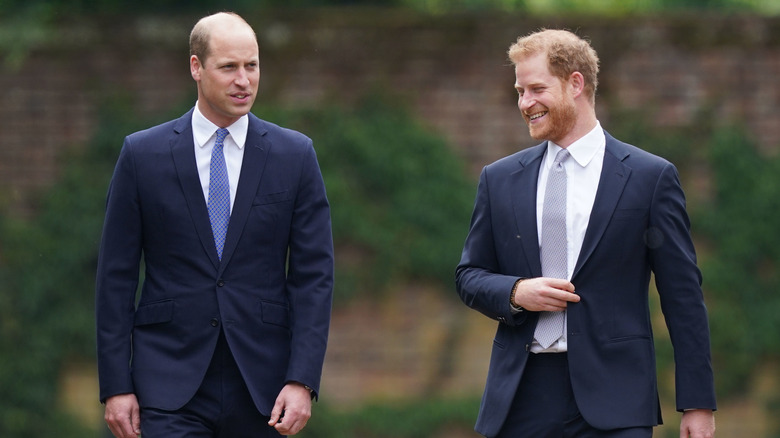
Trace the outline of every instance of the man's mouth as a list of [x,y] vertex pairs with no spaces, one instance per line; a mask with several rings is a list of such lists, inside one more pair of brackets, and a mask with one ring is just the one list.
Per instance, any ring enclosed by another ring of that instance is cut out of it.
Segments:
[[531,115],[528,115],[528,117],[529,121],[533,121],[547,114],[547,111],[543,111],[541,112],[535,113]]

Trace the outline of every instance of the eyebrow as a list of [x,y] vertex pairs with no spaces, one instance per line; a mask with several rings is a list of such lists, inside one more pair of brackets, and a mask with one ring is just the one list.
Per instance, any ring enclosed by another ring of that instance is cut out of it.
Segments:
[[516,83],[514,84],[515,89],[526,88],[528,88],[547,87],[550,85],[544,82],[540,82],[536,81],[538,82],[533,82],[524,87]]

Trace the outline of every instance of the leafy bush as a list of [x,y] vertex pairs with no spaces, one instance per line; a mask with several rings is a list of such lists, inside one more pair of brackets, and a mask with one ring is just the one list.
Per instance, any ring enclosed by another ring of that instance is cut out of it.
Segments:
[[701,262],[705,278],[705,289],[711,296],[709,303],[714,356],[718,378],[724,393],[747,390],[750,375],[766,360],[777,360],[780,356],[780,297],[777,291],[780,287],[780,236],[777,216],[780,209],[780,157],[761,155],[746,132],[740,129],[724,128],[715,132],[708,148],[708,160],[711,166],[713,190],[712,196],[695,210],[695,223],[707,251]]
[[6,217],[0,223],[0,278],[5,289],[0,296],[0,394],[0,436],[15,438],[37,438],[45,436],[84,437],[89,433],[57,408],[57,385],[63,363],[70,358],[94,358],[94,277],[106,190],[118,149],[117,132],[128,132],[133,129],[126,121],[133,118],[113,111],[104,111],[98,135],[85,150],[66,156],[63,161],[62,174],[57,183],[39,199],[36,216],[30,222]]
[[304,431],[300,434],[301,438],[325,438],[329,437],[350,438],[421,438],[447,437],[454,435],[460,436],[466,433],[454,434],[455,431],[472,431],[479,406],[479,398],[469,399],[433,399],[409,401],[398,403],[369,404],[349,411],[339,411],[320,404],[314,406],[312,417]]
[[313,138],[331,204],[337,263],[336,299],[342,299],[359,293],[374,293],[389,283],[401,280],[418,280],[437,283],[447,289],[451,289],[455,266],[459,259],[473,203],[475,187],[465,176],[464,166],[441,138],[425,129],[399,104],[391,103],[387,98],[373,95],[351,109],[335,106],[316,109],[288,111],[263,107],[255,112],[273,122],[304,132]]

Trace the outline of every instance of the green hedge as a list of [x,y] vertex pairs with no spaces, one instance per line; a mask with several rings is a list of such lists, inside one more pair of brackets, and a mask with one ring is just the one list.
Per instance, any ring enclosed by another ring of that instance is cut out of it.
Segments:
[[69,359],[90,358],[94,356],[94,278],[106,190],[121,139],[116,133],[129,131],[133,128],[123,120],[132,120],[126,111],[109,110],[102,112],[100,132],[88,147],[77,153],[65,154],[59,180],[38,199],[35,216],[30,220],[21,220],[4,215],[0,221],[0,279],[4,288],[0,297],[0,409],[0,436],[9,438],[74,437],[88,436],[89,429],[84,429],[61,411],[58,402],[57,386],[63,364]]
[[416,280],[436,283],[448,291],[452,288],[454,272],[467,231],[476,185],[466,176],[463,164],[442,138],[432,133],[412,117],[402,105],[389,101],[386,97],[373,95],[368,97],[351,110],[335,105],[317,109],[287,111],[268,107],[258,108],[255,113],[269,120],[303,132],[313,138],[331,204],[337,263],[336,302],[355,295],[376,293],[392,282]]
[[[778,145],[760,150],[749,131],[737,124],[725,123],[717,116],[704,110],[690,125],[674,128],[659,128],[649,126],[646,115],[616,110],[611,124],[614,135],[669,159],[678,167],[686,194],[692,223],[692,230],[703,275],[703,288],[710,318],[713,357],[718,393],[721,398],[747,393],[752,387],[754,373],[764,365],[780,359],[780,296],[777,292],[780,288],[780,235],[777,216],[780,211],[780,158],[775,151]],[[657,344],[661,367],[669,369],[672,364],[671,346],[663,340]],[[769,402],[773,407],[780,398]]]
[[372,403],[345,411],[330,408],[324,404],[314,404],[312,417],[304,431],[300,434],[300,438],[430,438],[468,435],[468,432],[473,430],[479,406],[479,398],[429,398],[431,399],[393,402]]
[[709,144],[708,159],[711,167],[713,190],[712,196],[695,209],[694,219],[705,250],[701,263],[705,278],[705,289],[708,294],[716,370],[724,393],[747,390],[752,383],[750,377],[764,362],[780,360],[780,271],[780,219],[780,156],[760,152],[744,130],[724,128],[716,131]]

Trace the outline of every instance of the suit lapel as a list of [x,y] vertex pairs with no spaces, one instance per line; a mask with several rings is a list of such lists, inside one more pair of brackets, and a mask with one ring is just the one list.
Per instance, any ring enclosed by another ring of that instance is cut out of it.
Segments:
[[204,249],[215,267],[219,266],[219,261],[217,255],[206,204],[196,164],[191,121],[192,110],[177,121],[174,127],[175,134],[170,142],[171,152],[178,177],[195,227]]
[[236,196],[230,218],[222,259],[221,270],[227,265],[237,245],[245,225],[254,199],[257,193],[264,171],[271,145],[265,136],[267,130],[262,126],[262,122],[251,114],[249,114],[249,125],[242,164]]
[[537,277],[542,275],[538,239],[538,235],[536,215],[536,198],[538,179],[542,158],[548,144],[545,142],[536,146],[527,153],[523,155],[519,162],[520,168],[512,174],[513,181],[511,186],[515,218],[521,242],[530,270],[530,277]]
[[580,253],[573,274],[574,278],[593,252],[607,227],[631,173],[631,168],[622,162],[630,155],[627,151],[620,147],[620,143],[612,137],[605,130],[606,146],[602,171],[594,203]]

